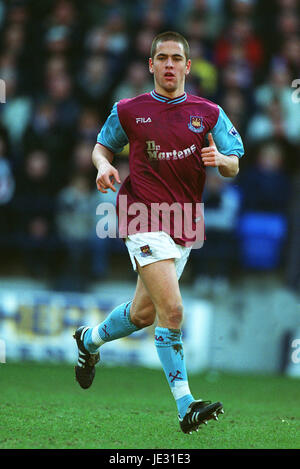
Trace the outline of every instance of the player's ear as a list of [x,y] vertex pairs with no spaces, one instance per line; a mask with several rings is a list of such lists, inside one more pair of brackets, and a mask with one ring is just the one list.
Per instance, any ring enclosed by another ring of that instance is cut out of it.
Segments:
[[150,73],[154,74],[152,73],[154,73],[153,68],[153,62],[151,56],[149,59],[149,69]]
[[191,66],[191,61],[190,58],[187,62],[185,75],[186,74],[187,76],[190,72]]

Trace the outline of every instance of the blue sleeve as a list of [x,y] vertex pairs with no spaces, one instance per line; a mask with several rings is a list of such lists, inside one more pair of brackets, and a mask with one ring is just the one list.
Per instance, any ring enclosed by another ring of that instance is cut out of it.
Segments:
[[104,124],[100,132],[97,137],[97,143],[99,143],[110,149],[114,154],[120,153],[123,149],[128,143],[128,138],[121,125],[118,115],[117,107],[117,103],[115,103],[110,114]]
[[219,105],[219,111],[220,111],[218,120],[211,132],[216,145],[219,152],[226,155],[235,155],[239,157],[242,157],[244,153],[244,149],[242,140],[240,135],[231,122],[221,107]]

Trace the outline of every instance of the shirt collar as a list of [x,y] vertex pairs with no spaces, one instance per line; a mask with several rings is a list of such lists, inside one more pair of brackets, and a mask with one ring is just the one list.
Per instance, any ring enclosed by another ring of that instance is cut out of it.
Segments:
[[164,102],[170,104],[175,104],[183,102],[187,99],[187,94],[185,93],[182,95],[171,99],[159,94],[154,90],[150,93],[153,98],[161,102]]

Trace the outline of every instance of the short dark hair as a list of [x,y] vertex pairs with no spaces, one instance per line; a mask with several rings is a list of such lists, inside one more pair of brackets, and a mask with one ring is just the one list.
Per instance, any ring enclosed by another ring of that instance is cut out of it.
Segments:
[[159,42],[172,41],[177,42],[183,45],[184,51],[185,56],[187,61],[189,60],[190,56],[190,48],[188,42],[180,33],[173,31],[167,31],[159,34],[154,38],[151,47],[151,57],[153,61],[153,59],[156,52],[157,46]]

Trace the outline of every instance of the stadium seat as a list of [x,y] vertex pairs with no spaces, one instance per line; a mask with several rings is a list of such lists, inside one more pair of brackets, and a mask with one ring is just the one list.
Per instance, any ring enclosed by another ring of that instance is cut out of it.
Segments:
[[264,270],[276,268],[280,265],[282,246],[286,236],[287,230],[287,221],[284,215],[276,213],[254,212],[247,212],[240,217],[238,225],[238,234],[240,242],[240,248],[241,262],[243,267]]

